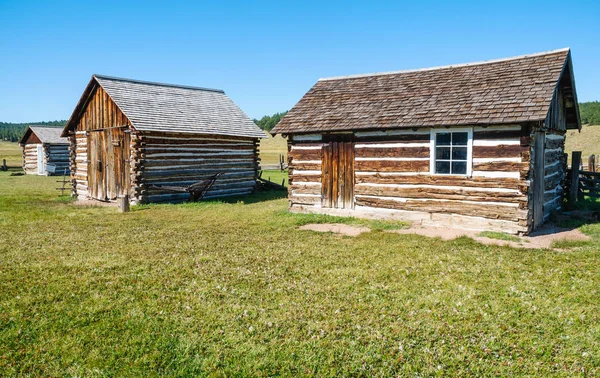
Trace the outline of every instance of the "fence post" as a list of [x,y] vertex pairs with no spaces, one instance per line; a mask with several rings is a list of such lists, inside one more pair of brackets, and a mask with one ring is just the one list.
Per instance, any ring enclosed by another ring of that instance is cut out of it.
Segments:
[[593,172],[597,171],[595,169],[596,164],[595,163],[595,155],[593,154],[591,154],[588,159],[588,171]]
[[572,207],[577,202],[578,198],[579,182],[579,178],[581,162],[581,151],[572,151],[571,168],[571,181],[569,191],[569,205]]
[[123,213],[124,212],[129,212],[130,208],[128,196],[127,194],[118,198],[118,208],[119,212]]

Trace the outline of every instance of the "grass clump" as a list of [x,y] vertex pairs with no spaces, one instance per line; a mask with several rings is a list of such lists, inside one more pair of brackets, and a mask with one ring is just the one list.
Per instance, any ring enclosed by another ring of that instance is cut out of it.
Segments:
[[517,236],[502,232],[488,231],[483,231],[476,235],[478,236],[492,239],[509,241],[514,242],[521,242],[521,239]]
[[571,249],[584,247],[588,246],[592,243],[591,242],[586,240],[575,240],[564,239],[560,240],[556,240],[552,242],[551,247],[551,248],[560,249]]

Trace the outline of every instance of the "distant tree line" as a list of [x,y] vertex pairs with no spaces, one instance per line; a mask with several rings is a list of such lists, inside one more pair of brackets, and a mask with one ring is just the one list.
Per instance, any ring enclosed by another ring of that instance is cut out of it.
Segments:
[[268,131],[272,130],[287,113],[287,111],[280,113],[276,113],[270,116],[266,115],[264,116],[259,120],[255,119],[253,120],[258,126],[260,128],[263,130]]
[[[0,140],[16,142],[22,137],[28,125],[39,125],[61,127],[65,125],[67,121],[65,120],[58,120],[54,121],[50,121],[25,123],[12,123],[0,122]],[[582,124],[587,124],[600,125],[600,101],[579,103]],[[269,131],[273,129],[287,113],[286,111],[280,113],[276,113],[272,115],[265,115],[260,120],[256,119],[253,120],[262,130]]]
[[581,122],[585,124],[600,125],[600,101],[595,101],[591,102],[580,103],[579,105],[581,120]]
[[39,125],[57,127],[61,127],[66,125],[67,120],[58,120],[56,121],[33,122],[29,123],[12,123],[0,122],[0,140],[6,141],[17,142],[23,135],[28,125]]

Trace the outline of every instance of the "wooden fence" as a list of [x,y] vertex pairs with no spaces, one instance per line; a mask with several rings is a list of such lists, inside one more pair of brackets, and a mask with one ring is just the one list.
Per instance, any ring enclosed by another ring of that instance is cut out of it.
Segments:
[[586,197],[595,199],[600,198],[600,172],[596,172],[596,162],[595,155],[590,155],[587,161],[586,171],[584,168],[580,151],[574,151],[572,154],[571,163],[571,167],[567,169],[567,174],[565,186],[565,192],[570,206],[572,207],[575,202],[584,200]]

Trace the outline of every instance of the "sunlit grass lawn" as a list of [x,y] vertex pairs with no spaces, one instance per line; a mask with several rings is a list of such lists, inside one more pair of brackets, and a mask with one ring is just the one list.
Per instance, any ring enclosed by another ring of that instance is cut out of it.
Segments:
[[0,166],[5,158],[6,160],[7,166],[17,168],[22,166],[22,151],[19,145],[15,143],[4,141],[0,141]]
[[288,172],[286,169],[283,173],[279,170],[264,170],[266,171],[262,171],[261,179],[262,178],[278,184],[282,184],[283,183],[286,187],[288,184]]
[[353,238],[298,230],[296,226],[311,222],[338,221],[329,217],[287,214],[287,200],[272,193],[249,196],[238,201],[134,207],[131,213],[121,214],[112,208],[78,207],[57,196],[53,177],[26,176],[12,177],[0,172],[0,376],[268,376],[272,375],[367,376],[415,376],[448,375],[495,376],[600,375],[600,225],[585,225],[581,229],[593,238],[566,251],[524,250],[480,245],[465,237],[451,242],[383,231],[388,227],[373,222],[374,231]]
[[261,139],[259,148],[260,152],[261,164],[279,164],[280,155],[284,155],[284,162],[288,163],[287,162],[287,139],[282,138],[279,134],[274,137],[269,136],[268,138]]

